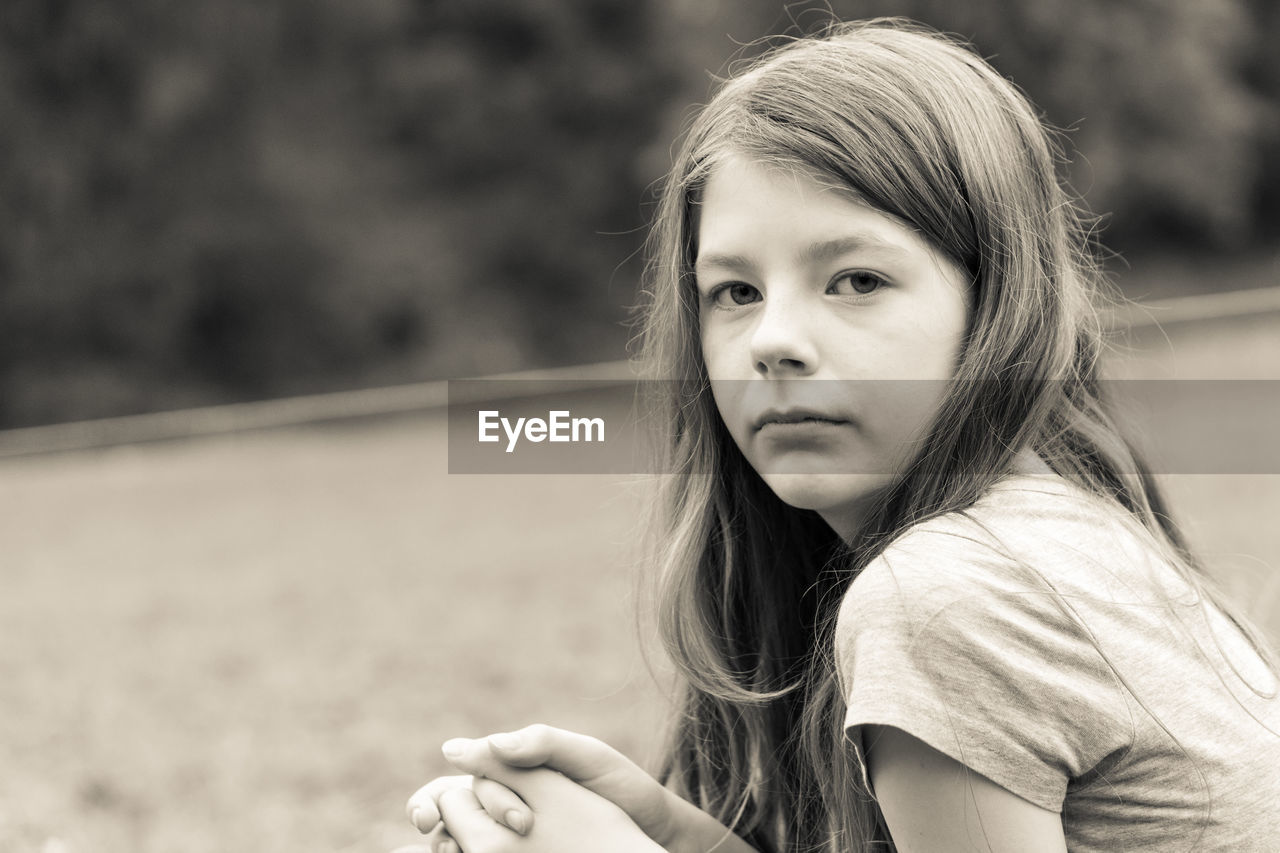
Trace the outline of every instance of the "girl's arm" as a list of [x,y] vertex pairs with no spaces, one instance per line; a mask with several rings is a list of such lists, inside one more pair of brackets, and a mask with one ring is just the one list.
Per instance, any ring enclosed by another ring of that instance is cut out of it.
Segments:
[[862,729],[869,776],[894,844],[901,853],[1067,853],[1060,815],[1029,802],[896,727],[868,725]]

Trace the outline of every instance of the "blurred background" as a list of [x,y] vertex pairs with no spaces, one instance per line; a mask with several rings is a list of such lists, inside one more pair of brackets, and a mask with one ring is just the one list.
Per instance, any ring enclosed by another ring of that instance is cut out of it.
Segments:
[[907,14],[966,37],[1030,95],[1076,150],[1063,170],[1104,221],[1103,240],[1126,258],[1118,281],[1134,295],[1235,288],[1275,274],[1280,223],[1280,10],[1267,0],[1020,0],[782,3],[777,0],[364,0],[6,0],[0,13],[0,428],[618,358],[629,335],[621,323],[635,297],[652,186],[668,167],[671,139],[732,57],[752,56],[764,35],[818,28],[831,17]]
[[[1015,0],[783,3],[773,0],[6,0],[0,8],[0,430],[625,358],[654,186],[667,168],[672,138],[735,58],[753,56],[765,35],[811,31],[837,18],[905,14],[969,38],[1066,133],[1064,174],[1098,214],[1116,284],[1141,301],[1275,287],[1280,263],[1280,8],[1266,0]],[[643,761],[663,712],[631,624],[634,522],[646,485],[636,477],[448,476],[443,412],[422,411],[158,443],[112,442],[106,447],[0,458],[0,851],[384,851],[414,838],[400,810],[406,796],[443,768],[439,741],[543,721],[600,735]],[[1197,543],[1220,578],[1274,636],[1280,635],[1280,476],[1165,477]],[[1280,379],[1280,312],[1273,308],[1168,309],[1176,324],[1134,330],[1111,365],[1114,376]]]

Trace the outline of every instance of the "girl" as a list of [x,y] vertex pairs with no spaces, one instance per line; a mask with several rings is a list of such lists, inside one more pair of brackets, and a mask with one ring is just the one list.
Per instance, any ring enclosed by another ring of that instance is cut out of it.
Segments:
[[643,355],[660,382],[667,455],[657,532],[660,630],[685,686],[660,784],[598,742],[542,727],[480,741],[449,741],[445,756],[477,780],[439,779],[410,799],[412,819],[444,848],[476,851],[863,851],[891,844],[904,851],[1280,850],[1280,713],[1274,657],[1254,630],[1211,586],[1167,512],[1154,479],[1112,422],[1099,379],[1101,327],[1092,303],[1101,278],[1090,257],[1081,210],[1055,179],[1053,148],[1036,113],[1020,92],[965,46],[900,20],[848,24],[780,48],[725,84],[690,129],[656,215]]

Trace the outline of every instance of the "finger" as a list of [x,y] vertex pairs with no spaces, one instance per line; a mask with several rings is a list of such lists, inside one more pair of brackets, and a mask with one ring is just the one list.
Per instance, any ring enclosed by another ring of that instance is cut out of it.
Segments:
[[445,758],[458,769],[499,781],[513,790],[532,806],[537,808],[537,793],[523,788],[533,779],[522,775],[552,769],[618,806],[653,839],[663,841],[670,834],[674,796],[642,769],[618,752],[597,739],[545,726],[532,726],[518,733],[521,744],[530,744],[529,754],[547,758],[543,768],[529,769],[511,767],[499,753],[492,738],[478,740],[456,739],[446,742],[443,748]]
[[502,784],[515,793],[533,811],[537,811],[542,798],[557,787],[556,782],[574,784],[564,775],[546,768],[517,768],[511,767],[495,757],[484,740],[458,738],[446,742],[442,748],[445,758],[460,769],[467,768],[477,777],[485,777]]
[[533,813],[524,801],[507,786],[488,778],[475,778],[472,785],[473,792],[487,813],[496,821],[506,826],[521,835],[527,834],[533,824]]
[[540,724],[535,724],[514,732],[495,734],[486,738],[495,756],[515,766],[528,767],[543,765],[556,770],[587,787],[589,780],[624,769],[633,769],[642,772],[633,762],[604,742],[589,736]]
[[448,832],[441,823],[437,830],[432,835],[432,842],[431,853],[461,853],[457,843]]
[[426,840],[429,846],[430,853],[446,853],[452,848],[448,845],[456,845],[442,821],[428,834]]
[[[480,740],[456,739],[445,743],[445,756],[456,768],[504,782],[507,777],[500,764],[516,768],[540,766],[555,770],[596,793],[620,804],[618,797],[633,800],[640,796],[651,797],[663,787],[641,768],[621,753],[596,738],[536,724],[509,736],[493,735]],[[510,760],[514,755],[522,756],[519,761]]]
[[470,773],[474,776],[488,778],[504,784],[528,802],[527,792],[521,792],[521,783],[536,772],[538,768],[525,768],[511,767],[493,754],[488,743],[483,739],[454,738],[442,744],[442,753],[446,760],[456,768]]
[[458,787],[446,790],[439,799],[438,806],[444,823],[452,840],[443,842],[437,849],[438,853],[446,853],[452,843],[464,850],[479,849],[493,849],[505,839],[516,839],[515,835],[509,829],[491,819],[471,789]]
[[406,812],[410,821],[423,835],[429,832],[438,824],[440,817],[437,802],[444,791],[456,787],[470,788],[472,784],[472,776],[456,775],[437,777],[411,795],[406,804]]
[[442,847],[446,841],[455,845],[452,849],[457,853],[456,842],[454,842],[441,822],[427,836],[422,842],[403,846],[395,849],[390,853],[442,853]]

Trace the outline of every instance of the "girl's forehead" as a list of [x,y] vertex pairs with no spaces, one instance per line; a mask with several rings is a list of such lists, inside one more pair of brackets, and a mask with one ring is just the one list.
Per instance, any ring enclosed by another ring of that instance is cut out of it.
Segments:
[[704,201],[709,188],[713,185],[720,189],[748,183],[756,187],[767,185],[773,190],[812,195],[833,194],[855,203],[874,208],[853,185],[840,176],[817,169],[807,164],[786,158],[748,155],[734,152],[726,154],[709,163],[703,182],[702,196]]
[[856,216],[864,220],[869,216],[887,221],[890,228],[907,230],[917,238],[928,239],[915,224],[872,203],[852,185],[839,176],[823,172],[808,165],[787,160],[730,153],[709,164],[698,192],[690,199],[692,238],[699,241],[710,231],[723,232],[737,225],[748,225],[757,218],[777,216],[780,205],[803,215],[795,221],[798,230],[819,230],[842,216]]

